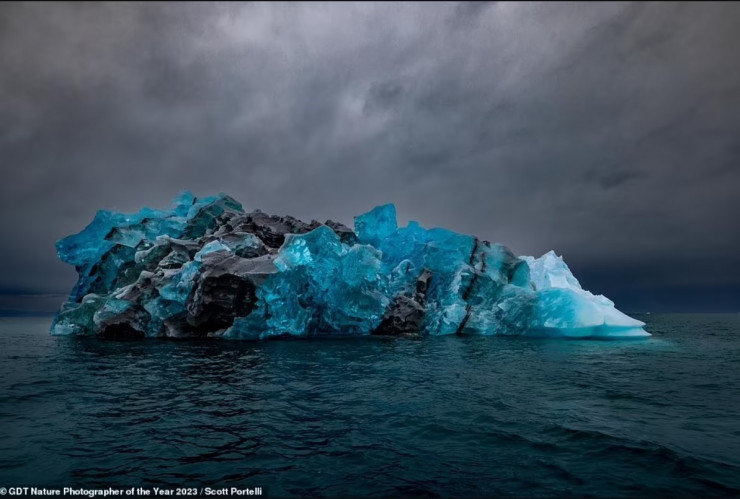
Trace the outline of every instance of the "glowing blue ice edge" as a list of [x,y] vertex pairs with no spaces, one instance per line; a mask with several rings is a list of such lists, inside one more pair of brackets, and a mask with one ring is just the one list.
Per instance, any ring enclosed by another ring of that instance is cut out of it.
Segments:
[[[560,256],[551,251],[538,258],[516,257],[503,245],[482,243],[477,238],[440,228],[426,229],[413,221],[401,229],[397,226],[395,205],[387,203],[355,218],[355,231],[359,244],[343,244],[336,232],[324,224],[306,234],[289,234],[272,262],[273,272],[257,287],[255,308],[246,316],[238,318],[217,336],[228,338],[260,339],[285,334],[300,336],[319,334],[369,335],[377,328],[397,295],[411,293],[424,269],[432,273],[424,310],[422,333],[430,335],[467,334],[578,338],[633,338],[650,336],[643,323],[620,312],[608,298],[584,290]],[[59,259],[76,267],[80,275],[67,303],[54,319],[52,334],[91,334],[98,320],[126,310],[130,303],[117,298],[122,295],[120,288],[103,295],[86,293],[93,279],[116,282],[116,274],[127,259],[145,258],[134,249],[143,241],[156,242],[163,237],[180,238],[202,208],[226,200],[229,207],[241,213],[243,207],[224,194],[200,199],[187,192],[177,197],[170,210],[145,209],[130,215],[99,210],[91,224],[79,233],[57,242]],[[202,269],[202,257],[211,252],[232,250],[228,244],[212,240],[178,270],[167,273],[167,283],[143,307],[150,316],[145,336],[162,336],[162,325],[168,318],[185,310],[185,303]],[[113,248],[125,249],[109,257]],[[121,228],[112,239],[112,229]]]

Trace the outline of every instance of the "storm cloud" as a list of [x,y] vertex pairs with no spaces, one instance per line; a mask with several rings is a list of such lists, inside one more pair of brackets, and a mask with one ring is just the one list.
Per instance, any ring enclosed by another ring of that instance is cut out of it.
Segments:
[[312,3],[308,4],[212,3],[14,3],[0,5],[0,293],[0,308],[27,295],[57,296],[70,290],[77,274],[55,258],[54,241],[82,229],[100,208],[134,212],[143,205],[166,207],[177,193],[188,188],[198,196],[226,192],[251,209],[351,224],[353,216],[382,203],[395,202],[402,223],[414,218],[426,226],[443,226],[510,246],[516,253],[540,255],[551,248],[563,255],[585,288],[611,297],[623,310],[740,310],[740,63],[740,3],[497,3]]

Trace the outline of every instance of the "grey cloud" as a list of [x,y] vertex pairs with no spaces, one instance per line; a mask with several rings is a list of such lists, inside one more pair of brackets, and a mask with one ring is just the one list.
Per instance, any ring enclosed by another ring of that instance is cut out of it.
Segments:
[[681,286],[740,288],[738,245],[738,117],[740,113],[740,67],[735,62],[740,6],[720,3],[499,3],[368,3],[322,4],[199,3],[3,4],[0,8],[0,201],[0,291],[58,293],[71,289],[75,273],[54,259],[53,241],[85,226],[98,208],[132,211],[143,205],[166,206],[178,191],[188,189],[203,195],[226,191],[248,207],[310,219],[336,219],[350,224],[353,216],[381,203],[395,202],[402,222],[413,218],[429,226],[444,226],[510,245],[517,253],[540,254],[552,247],[608,297],[612,291],[643,305],[662,293],[680,276]]

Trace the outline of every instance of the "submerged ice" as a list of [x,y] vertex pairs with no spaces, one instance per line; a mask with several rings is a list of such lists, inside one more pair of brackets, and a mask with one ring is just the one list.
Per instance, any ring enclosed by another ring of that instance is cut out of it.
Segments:
[[334,221],[306,223],[292,217],[271,216],[257,210],[246,214],[240,204],[224,194],[200,199],[187,192],[179,196],[168,211],[145,208],[134,215],[99,211],[88,228],[57,243],[58,257],[77,268],[79,280],[54,320],[51,333],[119,337],[217,337],[257,339],[283,335],[445,335],[452,334],[519,335],[578,338],[647,336],[642,323],[618,311],[608,298],[583,290],[563,260],[552,251],[538,258],[516,256],[506,247],[441,228],[427,229],[414,222],[398,228],[394,205],[383,205],[355,218],[354,230]]

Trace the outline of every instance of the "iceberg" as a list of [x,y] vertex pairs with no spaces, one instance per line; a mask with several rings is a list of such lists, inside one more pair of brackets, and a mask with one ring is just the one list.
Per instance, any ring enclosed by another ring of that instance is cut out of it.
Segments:
[[212,338],[261,339],[284,336],[365,335],[417,336],[430,335],[501,335],[570,338],[629,338],[649,336],[642,323],[620,312],[608,298],[585,291],[560,256],[551,251],[538,258],[514,255],[507,247],[441,228],[427,229],[413,221],[399,228],[394,205],[386,204],[354,218],[354,229],[333,221],[307,223],[289,216],[272,216],[259,211],[245,212],[241,204],[225,194],[202,198],[185,191],[167,210],[144,209],[132,215],[100,210],[85,230],[56,242],[59,259],[75,267],[80,278],[54,319],[50,333],[57,335],[83,335],[113,338]]

